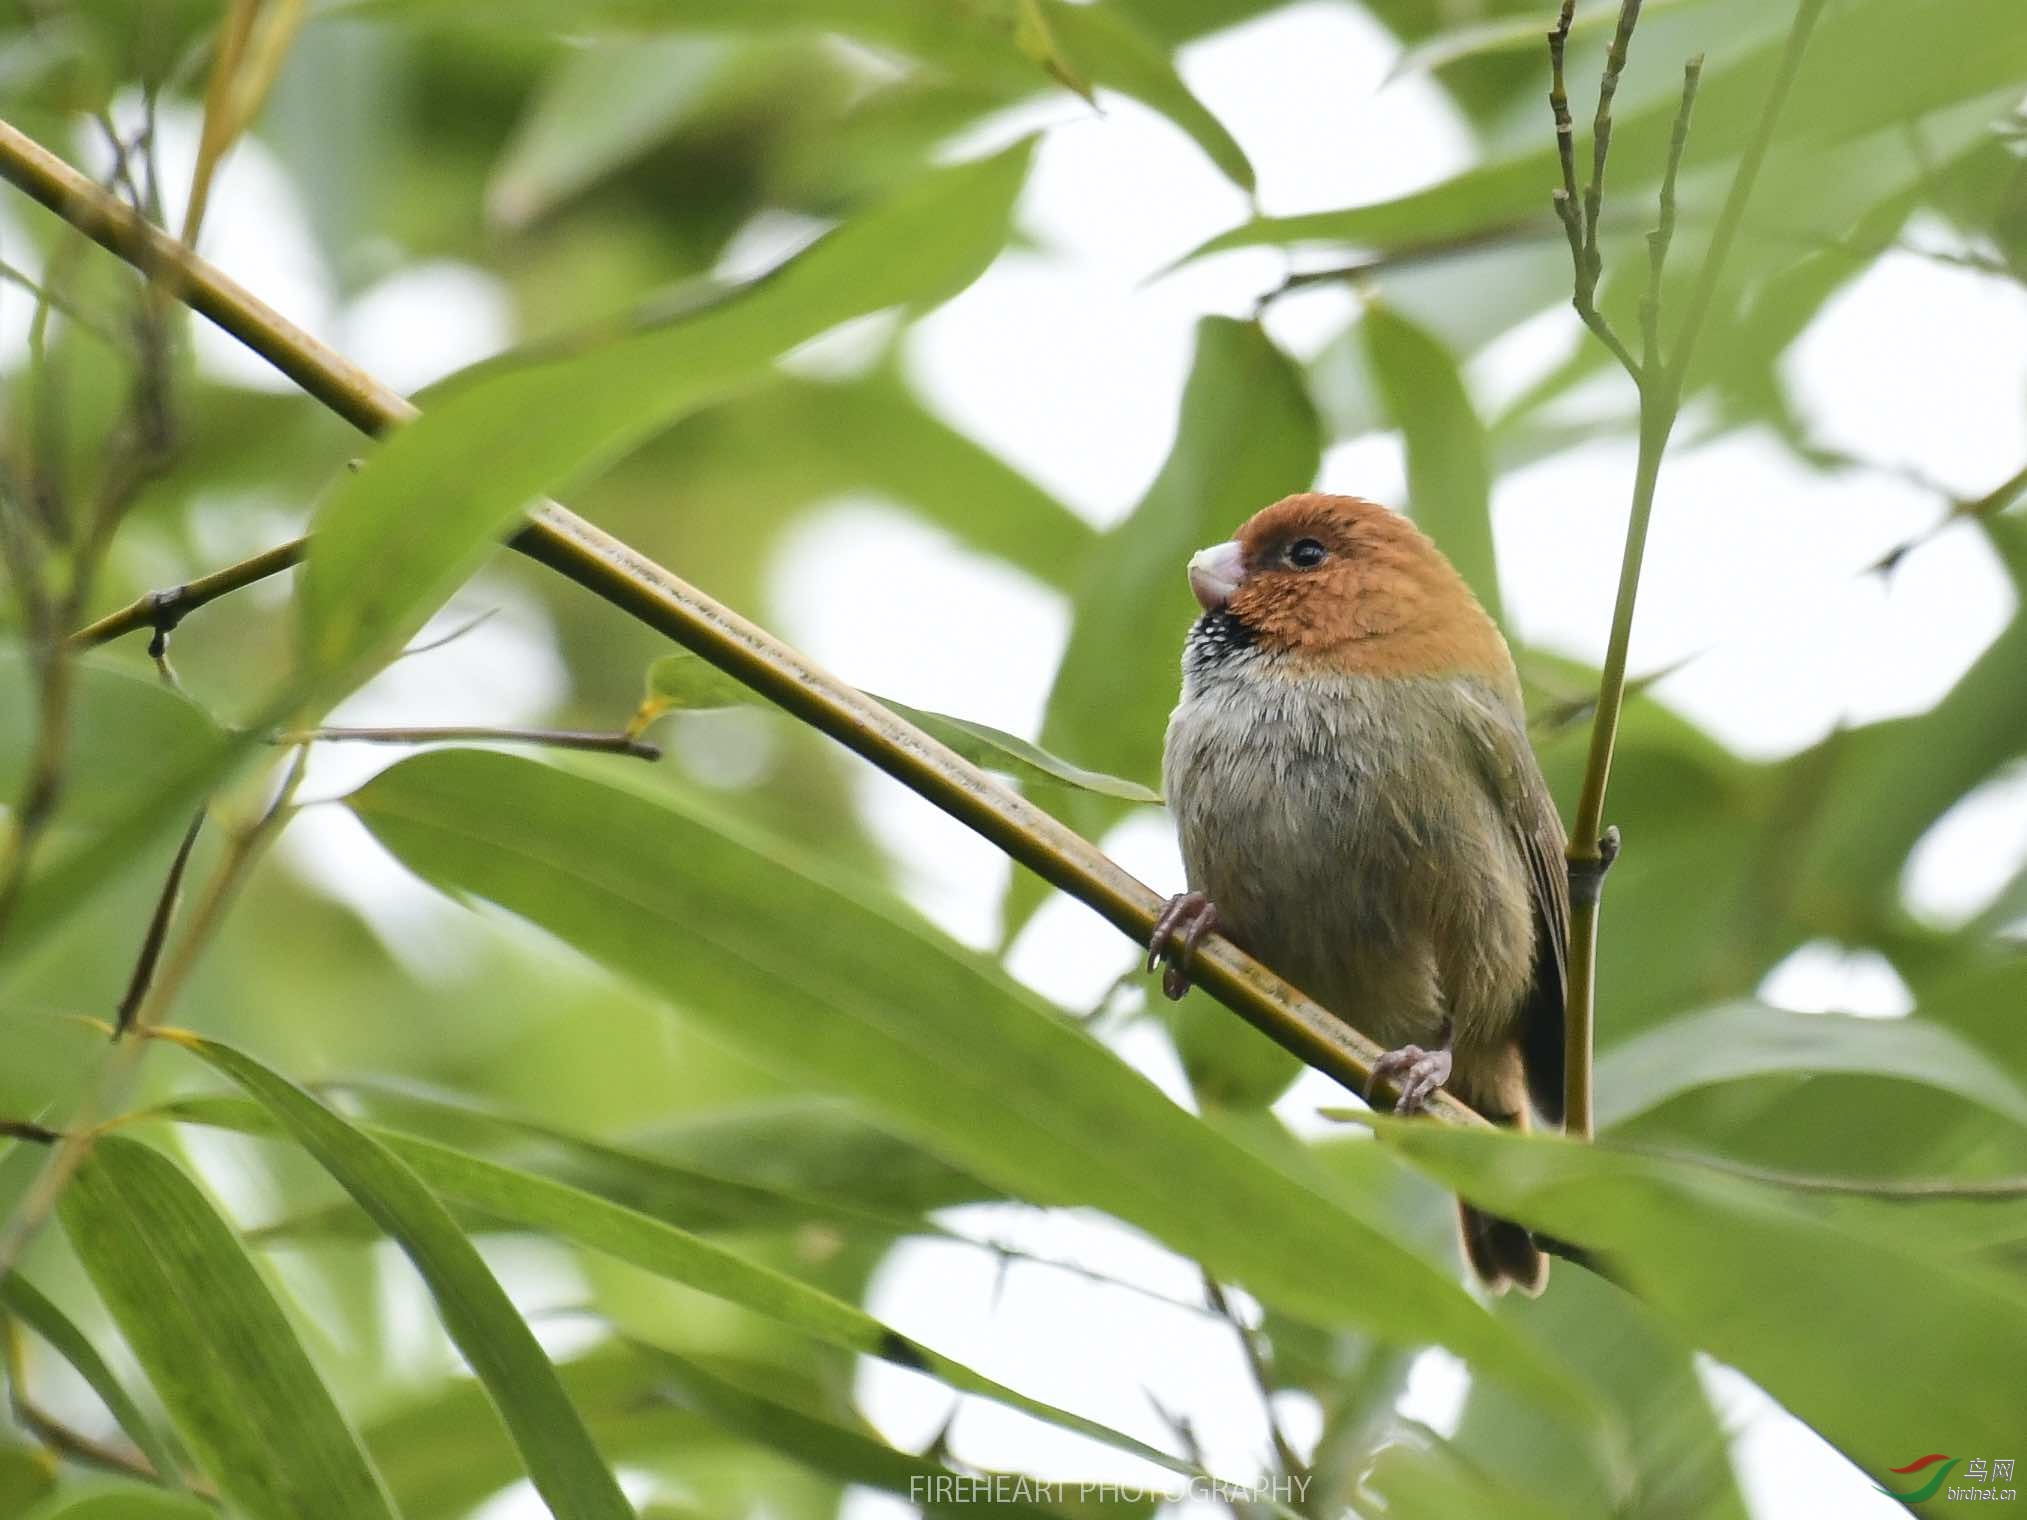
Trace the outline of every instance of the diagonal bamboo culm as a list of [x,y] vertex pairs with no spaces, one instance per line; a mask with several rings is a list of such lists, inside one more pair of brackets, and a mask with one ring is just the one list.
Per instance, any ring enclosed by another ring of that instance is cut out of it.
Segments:
[[[511,546],[684,646],[878,767],[1143,945],[1164,903],[1153,891],[1056,819],[810,660],[635,550],[554,502],[543,501],[510,539]],[[161,288],[266,359],[310,395],[364,432],[377,435],[417,417],[415,405],[298,327],[11,125],[0,121],[0,176],[156,282]],[[1198,986],[1302,1060],[1358,1091],[1368,1082],[1381,1049],[1219,936],[1200,945],[1191,972]],[[1448,1094],[1438,1094],[1427,1111],[1446,1122],[1477,1125],[1486,1121]],[[135,616],[132,628],[150,626],[146,615]]]

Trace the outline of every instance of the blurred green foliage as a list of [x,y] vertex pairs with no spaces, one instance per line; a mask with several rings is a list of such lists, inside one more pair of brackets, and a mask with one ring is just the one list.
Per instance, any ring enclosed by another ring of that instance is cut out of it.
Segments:
[[[55,321],[8,327],[0,515],[10,576],[0,651],[0,803],[10,807],[0,939],[0,1120],[56,1127],[141,1115],[94,1150],[0,1288],[16,1420],[0,1434],[0,1516],[71,1520],[234,1514],[457,1517],[529,1476],[557,1515],[622,1513],[616,1467],[684,1515],[830,1515],[849,1484],[901,1493],[967,1455],[893,1448],[854,1403],[854,1368],[869,1355],[1092,1434],[1092,1426],[884,1327],[860,1303],[897,1240],[950,1238],[939,1209],[1008,1199],[1101,1209],[1246,1289],[1263,1304],[1264,1375],[1321,1411],[1307,1514],[1724,1517],[1745,1513],[1696,1353],[1738,1366],[1874,1476],[1924,1450],[2002,1451],[2027,1403],[2027,1090],[2027,871],[1966,925],[1918,919],[1901,892],[1910,852],[1954,805],[2027,754],[2027,619],[2020,613],[1930,712],[1839,731],[1787,760],[1744,759],[1643,694],[1628,703],[1609,810],[1631,844],[1611,883],[1600,950],[1599,1148],[1403,1125],[1305,1145],[1262,1111],[1292,1075],[1290,1058],[1198,995],[1163,1016],[1201,1112],[1173,1106],[1073,1018],[922,918],[854,802],[858,765],[785,720],[736,785],[698,761],[734,720],[699,717],[665,764],[453,752],[403,760],[343,802],[394,860],[471,911],[420,954],[283,853],[261,863],[185,982],[172,1017],[223,1043],[128,1063],[77,1016],[111,1017],[190,809],[213,798],[187,895],[200,899],[272,792],[266,731],[357,686],[444,601],[530,496],[561,487],[599,525],[763,622],[783,612],[766,574],[786,536],[840,494],[871,495],[1066,599],[1071,629],[1035,745],[953,715],[915,714],[1094,837],[1147,806],[1187,603],[1181,560],[1271,498],[1309,485],[1332,444],[1399,429],[1413,511],[1499,609],[1489,496],[1501,473],[1631,427],[1632,402],[1573,428],[1556,405],[1611,365],[1588,340],[1496,416],[1477,413],[1461,365],[1568,294],[1536,3],[1372,0],[1365,6],[1470,124],[1475,162],[1411,195],[1301,217],[1250,216],[1197,252],[1263,245],[1365,266],[1362,309],[1304,366],[1249,320],[1201,323],[1171,454],[1134,509],[1101,531],[954,425],[898,361],[898,334],[1015,247],[1030,144],[951,164],[950,143],[1045,92],[1127,96],[1169,119],[1228,184],[1250,192],[1258,167],[1186,83],[1178,50],[1278,6],[1267,0],[262,0],[252,36],[279,71],[250,131],[291,181],[341,297],[424,260],[464,260],[505,290],[517,346],[422,396],[426,419],[347,476],[357,441],[305,396],[239,389],[191,361],[187,325],[53,218],[10,198],[6,265],[62,303]],[[1994,278],[2027,278],[2019,0],[1846,0],[1816,37],[1690,384],[1699,431],[1764,430],[1807,468],[1828,468],[1781,367],[1791,342],[1918,219],[1947,228]],[[1601,305],[1630,328],[1682,57],[1709,52],[1663,311],[1677,308],[1775,65],[1790,9],[1749,0],[1650,0],[1617,110]],[[0,7],[0,116],[103,173],[103,130],[201,107],[226,6],[207,0],[11,0]],[[725,705],[656,637],[535,568],[497,555],[489,585],[544,612],[566,683],[553,722],[605,730],[670,709]],[[59,629],[287,538],[316,510],[324,547],[297,581],[222,598],[174,634],[174,692],[133,645],[53,660]],[[1466,1294],[1444,1220],[1452,1186],[1588,1251],[1601,1276],[1563,1263],[1545,1299],[1484,1306]],[[1815,941],[1882,955],[1914,995],[1907,1020],[1793,1014],[1754,1001],[1769,970]],[[1521,649],[1548,779],[1567,807],[1583,765],[1594,671]],[[1474,1373],[1464,1417],[1446,1436],[1398,1413],[1410,1356],[1439,1344]],[[728,288],[711,273],[753,219],[773,212],[834,229],[767,277]],[[899,309],[860,372],[817,378],[778,359],[853,316]],[[568,1316],[596,1330],[555,1353],[507,1248],[533,1242],[569,1272]],[[0,1139],[0,1218],[35,1218],[46,1147]],[[2003,491],[1970,512],[2017,589],[2027,575],[2027,520]],[[448,1335],[418,1348],[384,1238],[418,1264]],[[1571,43],[1571,80],[1594,81],[1611,12],[1586,5]],[[1016,872],[1000,911],[1008,942],[1048,889]],[[60,794],[46,820],[31,805],[55,735]]]

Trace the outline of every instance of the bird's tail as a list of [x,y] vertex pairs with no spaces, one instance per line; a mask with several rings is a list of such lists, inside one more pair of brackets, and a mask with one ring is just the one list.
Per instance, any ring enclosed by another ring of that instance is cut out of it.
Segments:
[[1483,1213],[1459,1198],[1457,1207],[1463,1252],[1474,1273],[1493,1294],[1502,1293],[1511,1285],[1530,1297],[1541,1294],[1548,1277],[1548,1260],[1527,1231],[1513,1222]]

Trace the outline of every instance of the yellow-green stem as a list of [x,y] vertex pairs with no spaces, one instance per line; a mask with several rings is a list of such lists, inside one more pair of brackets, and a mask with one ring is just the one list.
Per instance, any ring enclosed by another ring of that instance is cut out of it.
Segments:
[[[1808,41],[1826,0],[1801,0],[1753,136],[1735,169],[1668,365],[1658,366],[1659,307],[1642,315],[1651,333],[1648,364],[1641,366],[1612,344],[1640,391],[1639,448],[1630,517],[1586,765],[1568,849],[1572,891],[1572,916],[1565,1007],[1565,1121],[1568,1132],[1588,1138],[1593,1132],[1592,1074],[1595,1021],[1596,952],[1602,878],[1617,847],[1603,826],[1604,803],[1624,698],[1630,637],[1660,465],[1679,414],[1689,362],[1716,295],[1720,280]],[[1689,69],[1663,193],[1663,229],[1672,224],[1672,185],[1701,68],[1700,59]],[[1660,256],[1666,253],[1665,236],[1654,261],[1652,300],[1659,300]],[[1577,273],[1578,308],[1583,310],[1587,276],[1580,256]],[[1560,87],[1560,49],[1552,37],[1551,45]],[[1631,14],[1637,13],[1637,0],[1629,0],[1621,20]],[[1558,106],[1557,121],[1560,135],[1566,108]]]
[[72,649],[93,648],[145,627],[165,633],[190,612],[221,596],[299,564],[307,548],[307,538],[296,538],[228,567],[169,589],[150,593],[70,635]]
[[1569,846],[1570,860],[1581,865],[1598,863],[1604,801],[1624,697],[1630,640],[1659,470],[1678,413],[1672,396],[1664,395],[1644,404],[1632,505],[1590,744]]

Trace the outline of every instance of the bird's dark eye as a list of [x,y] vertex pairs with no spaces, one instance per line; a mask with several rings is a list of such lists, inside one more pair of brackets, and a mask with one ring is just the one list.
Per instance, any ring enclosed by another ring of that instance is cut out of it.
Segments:
[[1327,556],[1327,550],[1321,542],[1312,538],[1305,538],[1294,543],[1287,551],[1287,559],[1294,567],[1303,569],[1312,568],[1320,564]]

